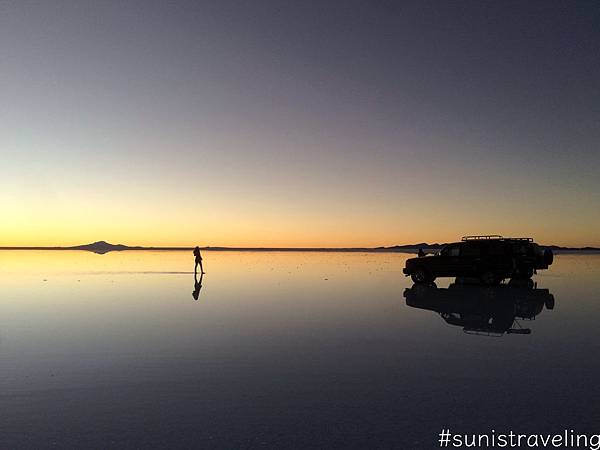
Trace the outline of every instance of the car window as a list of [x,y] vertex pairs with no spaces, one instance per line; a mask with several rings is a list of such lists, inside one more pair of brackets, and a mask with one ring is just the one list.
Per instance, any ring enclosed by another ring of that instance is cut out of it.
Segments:
[[448,245],[441,250],[440,255],[445,256],[459,256],[459,246],[457,245]]
[[459,252],[460,250],[458,246],[454,245],[455,246],[450,246],[444,249],[444,252],[446,256],[451,256],[456,257],[454,256],[459,256]]
[[481,255],[481,246],[479,245],[475,245],[469,244],[471,245],[463,245],[460,252],[461,256],[472,257],[477,257]]

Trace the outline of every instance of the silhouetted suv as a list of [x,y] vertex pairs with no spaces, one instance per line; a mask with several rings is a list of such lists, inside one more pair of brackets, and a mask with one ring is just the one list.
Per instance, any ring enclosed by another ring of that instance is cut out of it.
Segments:
[[530,278],[538,269],[546,269],[553,263],[553,252],[549,249],[543,249],[530,238],[505,238],[494,234],[484,236],[466,236],[459,242],[446,245],[435,255],[407,259],[403,272],[411,277],[415,283],[426,283],[433,282],[436,277],[477,277],[486,285],[496,285],[506,278]]

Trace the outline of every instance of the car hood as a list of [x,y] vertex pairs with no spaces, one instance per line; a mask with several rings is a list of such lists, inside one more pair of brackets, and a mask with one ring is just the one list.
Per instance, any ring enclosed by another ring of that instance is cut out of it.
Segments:
[[425,255],[427,256],[419,257],[413,257],[406,260],[406,262],[407,264],[415,262],[422,261],[425,259],[436,258],[439,256],[437,255]]

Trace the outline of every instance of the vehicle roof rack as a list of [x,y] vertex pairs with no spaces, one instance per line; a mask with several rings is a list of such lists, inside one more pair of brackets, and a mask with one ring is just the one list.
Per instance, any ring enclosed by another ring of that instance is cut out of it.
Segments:
[[500,235],[468,235],[462,237],[462,241],[477,240],[499,240],[504,238]]
[[522,241],[533,242],[533,238],[527,237],[504,237],[500,235],[468,235],[462,237],[462,241],[481,240],[511,240]]

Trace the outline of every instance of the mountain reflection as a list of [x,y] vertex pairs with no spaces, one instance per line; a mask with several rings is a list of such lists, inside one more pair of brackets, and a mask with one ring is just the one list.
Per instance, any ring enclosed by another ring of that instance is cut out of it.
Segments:
[[495,336],[501,336],[505,334],[530,334],[531,330],[522,326],[521,321],[533,320],[545,307],[550,310],[554,308],[555,302],[554,296],[546,289],[539,289],[530,279],[525,282],[512,282],[508,284],[494,287],[487,287],[467,284],[458,279],[447,288],[438,288],[435,284],[425,285],[414,285],[404,291],[407,306],[438,312],[448,324],[462,327],[465,333]]

